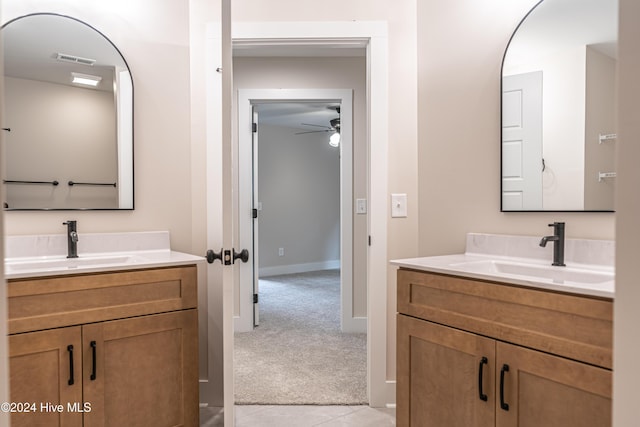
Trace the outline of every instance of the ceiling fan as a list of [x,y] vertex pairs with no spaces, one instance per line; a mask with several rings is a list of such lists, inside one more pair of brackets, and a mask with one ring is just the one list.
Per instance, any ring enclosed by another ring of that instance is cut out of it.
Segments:
[[[296,135],[303,134],[321,132],[340,132],[340,117],[338,117],[330,120],[329,122],[330,126],[314,124],[306,123],[302,123],[300,124],[306,126],[310,126],[317,127],[325,129],[313,130],[296,133]],[[332,106],[327,108],[335,110],[340,115],[340,106]]]
[[[333,132],[329,140],[329,144],[334,147],[338,146],[340,142],[340,116],[329,120],[329,126],[306,123],[301,123],[301,125],[307,126],[311,126],[321,128],[325,128],[323,129],[313,130],[295,133],[295,135],[323,132]],[[331,106],[326,108],[335,110],[339,116],[340,112],[340,106]]]

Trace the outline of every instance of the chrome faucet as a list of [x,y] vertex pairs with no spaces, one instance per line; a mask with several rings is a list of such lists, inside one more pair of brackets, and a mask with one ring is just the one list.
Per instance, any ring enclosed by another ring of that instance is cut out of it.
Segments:
[[63,223],[63,225],[67,225],[67,231],[68,253],[67,258],[78,258],[77,249],[78,236],[77,229],[77,221],[73,220],[68,221]]
[[565,228],[565,222],[555,222],[548,225],[554,228],[554,236],[545,236],[541,238],[540,245],[542,247],[546,247],[547,242],[552,241],[554,245],[553,248],[553,259],[552,266],[565,266],[564,259]]

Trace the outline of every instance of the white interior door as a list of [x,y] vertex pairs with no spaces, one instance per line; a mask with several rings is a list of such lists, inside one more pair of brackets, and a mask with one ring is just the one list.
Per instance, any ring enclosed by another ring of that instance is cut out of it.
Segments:
[[506,211],[513,210],[539,210],[543,209],[542,190],[542,176],[543,168],[542,145],[542,71],[503,77],[502,120],[502,209]]
[[206,46],[206,169],[207,248],[221,254],[222,260],[207,264],[205,297],[199,294],[199,309],[206,311],[201,316],[200,326],[206,327],[206,373],[201,372],[201,402],[224,407],[224,427],[232,427],[234,423],[233,330],[234,289],[237,284],[236,264],[231,263],[231,256],[225,255],[236,247],[235,230],[237,230],[236,210],[233,201],[235,167],[234,163],[230,106],[233,102],[232,79],[232,62],[230,20],[230,0],[221,0],[222,16],[221,22],[207,25]]

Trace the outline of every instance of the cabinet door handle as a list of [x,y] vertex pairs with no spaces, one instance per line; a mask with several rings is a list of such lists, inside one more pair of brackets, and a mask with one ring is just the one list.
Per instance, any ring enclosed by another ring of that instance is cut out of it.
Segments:
[[74,349],[73,345],[69,345],[68,344],[67,349],[69,356],[70,376],[68,381],[68,385],[73,385],[74,383],[74,372],[73,353],[73,349]]
[[509,404],[505,402],[504,397],[504,387],[505,373],[509,371],[509,365],[505,364],[503,364],[500,374],[500,405],[502,410],[508,411],[509,409]]
[[485,403],[488,399],[487,395],[483,393],[483,368],[485,364],[488,364],[488,360],[487,357],[482,357],[479,364],[479,371],[478,382],[479,396],[480,400],[485,401]]
[[96,341],[92,341],[90,342],[90,346],[92,349],[92,372],[90,376],[90,380],[92,380],[92,381],[96,379],[96,367],[97,361],[96,363],[97,357],[97,352],[96,347],[97,349],[97,345]]

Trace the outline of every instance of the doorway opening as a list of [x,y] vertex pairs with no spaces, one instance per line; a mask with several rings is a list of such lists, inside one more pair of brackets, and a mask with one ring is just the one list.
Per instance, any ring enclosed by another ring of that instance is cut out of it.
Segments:
[[[302,403],[345,404],[367,403],[366,317],[353,317],[353,205],[352,90],[321,90],[238,90],[240,212],[252,212],[248,219],[240,223],[240,240],[245,247],[254,247],[253,264],[240,269],[239,309],[235,318],[236,342],[236,396],[239,403],[288,404]],[[315,391],[295,386],[299,382],[310,382],[310,375],[328,381],[316,381]],[[341,365],[345,371],[337,378],[334,374]],[[287,381],[273,381],[274,377],[287,377]],[[258,396],[261,388],[267,398]],[[319,345],[331,341],[333,346]]]

